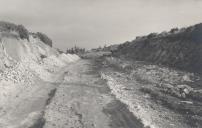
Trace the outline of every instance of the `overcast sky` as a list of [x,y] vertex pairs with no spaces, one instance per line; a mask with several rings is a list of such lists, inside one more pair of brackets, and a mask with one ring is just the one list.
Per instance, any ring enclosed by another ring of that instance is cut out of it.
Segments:
[[168,30],[173,27],[182,27],[191,25],[202,22],[202,0],[0,0],[0,20],[8,21],[25,25],[30,31],[37,32],[37,31],[45,33],[54,41],[54,46],[63,49],[76,45],[88,48],[97,47],[100,45],[121,43],[128,40],[132,40],[137,36],[147,34],[151,32],[160,32],[164,30]]

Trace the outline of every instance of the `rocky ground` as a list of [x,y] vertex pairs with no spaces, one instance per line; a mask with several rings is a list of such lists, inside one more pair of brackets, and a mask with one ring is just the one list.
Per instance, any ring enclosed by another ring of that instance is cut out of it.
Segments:
[[44,119],[45,119],[45,128],[93,128],[141,128],[145,127],[156,128],[201,128],[201,100],[194,97],[201,97],[200,86],[195,84],[200,81],[200,77],[195,74],[167,68],[155,65],[151,65],[143,62],[132,62],[110,57],[102,58],[93,57],[93,59],[82,59],[66,67],[63,82],[58,84],[58,87],[55,95],[51,102],[46,108]]
[[[62,67],[60,70],[51,74],[51,81],[45,81],[36,76],[37,75],[31,74],[33,75],[32,77],[27,74],[24,71],[23,74],[22,81],[18,81],[20,80],[16,79],[21,77],[19,76],[14,76],[15,77],[15,82],[12,81],[12,79],[6,79],[2,78],[0,86],[1,88],[1,102],[0,107],[1,105],[0,126],[2,128],[27,128],[31,127],[36,128],[41,128],[44,124],[45,120],[44,119],[44,114],[45,106],[47,106],[50,102],[51,98],[54,96],[54,92],[61,81],[63,80],[64,76],[64,71]],[[16,73],[16,69],[12,71]],[[28,70],[27,73],[30,73],[30,70]],[[29,77],[26,79],[24,78]],[[10,75],[5,75],[8,76]],[[26,75],[28,76],[23,76]]]
[[57,90],[55,96],[47,107],[45,113],[44,117],[46,121],[44,127],[47,128],[142,128],[144,127],[140,120],[137,119],[129,110],[127,106],[116,99],[114,95],[111,94],[110,90],[107,85],[106,81],[102,79],[99,72],[100,68],[98,63],[96,63],[92,60],[80,60],[75,63],[69,66],[65,69],[66,71],[65,75],[64,80],[60,85]]
[[202,112],[201,105],[202,105],[200,96],[202,96],[200,84],[200,77],[195,74],[167,68],[155,65],[148,64],[144,62],[133,62],[110,57],[104,60],[107,60],[101,62],[105,65],[102,71],[102,77],[108,81],[108,84],[114,95],[124,103],[127,104],[131,112],[135,115],[142,120],[145,125],[156,128],[156,127],[163,128],[161,127],[170,128],[175,128],[173,127],[182,128],[188,128],[192,127],[195,128],[199,128],[202,126],[201,121],[202,120],[201,113]]
[[6,34],[10,37],[4,36],[0,31],[0,96],[0,127],[3,128],[41,128],[44,124],[45,121],[43,117],[44,113],[45,106],[50,103],[51,98],[54,96],[54,93],[58,85],[63,79],[64,70],[62,69],[70,63],[74,62],[80,58],[76,55],[67,54],[61,53],[63,54],[58,53],[55,49],[48,46],[42,42],[37,38],[35,38],[30,35],[30,40],[24,40],[18,39],[12,36],[10,32]]
[[82,59],[78,60],[78,56],[62,54],[58,56],[50,56],[39,62],[30,60],[24,60],[16,67],[4,71],[1,75],[1,104],[0,127],[5,128],[150,128],[199,128],[202,126],[201,107],[201,77],[196,74],[177,70],[150,64],[144,62],[132,61],[110,57],[99,57],[95,54],[87,59]]

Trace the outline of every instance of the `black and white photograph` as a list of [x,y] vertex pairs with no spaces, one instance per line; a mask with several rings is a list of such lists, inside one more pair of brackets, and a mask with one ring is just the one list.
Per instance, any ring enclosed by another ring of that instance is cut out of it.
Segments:
[[0,128],[202,128],[202,0],[0,0]]

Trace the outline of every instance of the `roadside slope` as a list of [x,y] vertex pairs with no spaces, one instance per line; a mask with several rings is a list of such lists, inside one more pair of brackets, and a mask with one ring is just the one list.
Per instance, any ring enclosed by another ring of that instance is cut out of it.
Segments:
[[163,32],[159,34],[155,33],[152,33],[146,36],[138,37],[134,40],[133,41],[124,43],[119,45],[117,49],[113,52],[114,56],[121,57],[126,57],[134,60],[141,61],[146,61],[155,64],[159,64],[170,67],[188,71],[191,72],[202,73],[202,24],[198,24],[187,28],[177,29],[173,29],[168,32]]
[[[17,128],[40,127],[35,124],[39,119],[43,117],[43,111],[45,107],[47,101],[50,97],[50,92],[56,88],[57,84],[62,81],[62,74],[64,73],[61,69],[66,66],[70,63],[75,61],[79,59],[79,57],[75,55],[65,54],[61,54],[55,49],[48,45],[36,34],[28,32],[24,26],[20,25],[16,25],[11,23],[5,22],[0,22],[0,87],[0,110],[1,108],[0,117],[0,127],[7,128]],[[42,121],[40,125],[44,124]]]

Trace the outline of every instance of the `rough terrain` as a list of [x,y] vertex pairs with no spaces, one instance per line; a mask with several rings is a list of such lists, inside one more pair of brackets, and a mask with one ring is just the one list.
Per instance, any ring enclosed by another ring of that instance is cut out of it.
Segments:
[[119,59],[110,57],[102,61],[103,65],[105,65],[102,71],[102,78],[106,80],[112,92],[116,97],[118,99],[129,107],[130,111],[137,117],[142,120],[143,124],[144,124],[153,128],[192,128],[198,128],[202,127],[202,123],[201,122],[202,118],[201,114],[202,110],[201,105],[202,107],[201,96],[202,96],[200,84],[200,77],[195,74],[172,69],[160,66],[149,64],[144,62],[132,61],[134,62]]
[[50,104],[46,109],[45,113],[45,117],[46,122],[44,127],[47,128],[142,128],[143,124],[130,112],[126,105],[123,104],[114,97],[111,93],[109,89],[105,80],[101,79],[99,72],[99,65],[92,60],[80,60],[75,63],[70,65],[65,69],[66,71],[65,75],[64,80],[59,86],[55,95]]
[[[45,35],[41,33],[35,33],[28,32],[23,26],[5,22],[0,22],[0,128],[145,128],[202,128],[202,111],[201,62],[201,43],[202,23],[185,29],[174,29],[167,33],[155,34],[151,34],[145,37],[138,37],[135,41],[129,42],[113,47],[109,49],[105,48],[94,49],[81,55],[81,58],[76,55],[66,54],[52,47],[52,41]],[[186,47],[190,47],[188,51]]]

